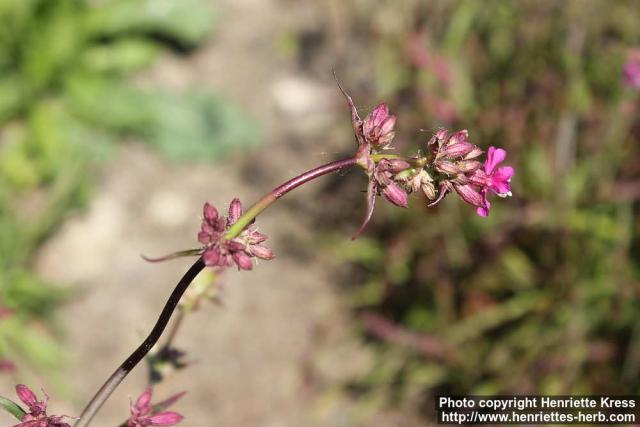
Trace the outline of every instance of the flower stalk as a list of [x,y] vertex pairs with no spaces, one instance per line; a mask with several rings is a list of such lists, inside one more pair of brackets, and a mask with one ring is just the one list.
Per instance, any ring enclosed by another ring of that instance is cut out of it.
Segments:
[[[395,133],[396,116],[390,114],[387,104],[381,103],[368,115],[361,120],[351,96],[338,84],[350,110],[352,125],[357,146],[353,157],[331,162],[305,172],[276,187],[244,212],[239,198],[232,199],[226,217],[208,202],[204,205],[202,222],[198,240],[203,246],[198,249],[177,252],[151,261],[162,261],[183,256],[199,256],[175,287],[150,333],[134,352],[122,363],[103,385],[84,410],[75,426],[86,427],[113,392],[135,366],[146,356],[162,335],[187,288],[205,267],[223,269],[234,264],[241,270],[252,270],[254,257],[269,260],[274,257],[273,251],[261,244],[268,238],[254,227],[255,218],[279,199],[291,191],[314,179],[339,170],[357,165],[363,169],[368,179],[366,202],[367,206],[363,221],[353,237],[357,239],[371,219],[377,197],[381,196],[394,205],[403,208],[408,207],[408,195],[414,192],[422,192],[433,207],[451,192],[456,192],[463,201],[475,207],[479,216],[489,216],[490,204],[486,195],[492,193],[502,197],[511,196],[510,182],[515,172],[512,167],[499,165],[506,157],[506,150],[490,147],[484,164],[478,160],[483,151],[468,140],[468,132],[463,130],[450,134],[444,129],[439,129],[426,144],[426,156],[418,154],[406,158],[389,152]],[[144,403],[152,397],[149,389],[134,407],[129,425],[147,425],[154,415]],[[173,413],[157,413],[163,422],[178,422],[182,419]]]
[[[110,396],[124,379],[149,352],[161,337],[169,322],[173,313],[177,307],[181,297],[195,278],[205,267],[203,259],[199,257],[177,284],[167,301],[156,323],[147,337],[136,349],[114,372],[101,387],[85,408],[76,423],[74,427],[87,427]],[[232,239],[238,236],[256,217],[280,198],[289,192],[310,181],[324,175],[349,167],[353,166],[357,163],[353,157],[328,163],[303,173],[275,188],[252,206],[229,228],[224,236],[225,239]]]

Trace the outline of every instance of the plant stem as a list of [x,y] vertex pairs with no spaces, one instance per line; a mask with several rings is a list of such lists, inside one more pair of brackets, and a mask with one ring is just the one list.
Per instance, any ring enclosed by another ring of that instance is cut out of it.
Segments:
[[[167,301],[156,323],[148,336],[138,347],[116,370],[101,387],[87,405],[74,427],[87,427],[91,421],[113,392],[138,363],[144,358],[160,338],[166,327],[182,296],[196,276],[204,269],[205,265],[201,256],[189,269],[177,284]],[[238,235],[262,212],[282,196],[307,182],[319,177],[338,170],[356,165],[356,158],[349,158],[328,163],[303,173],[295,177],[274,189],[248,209],[227,232],[223,238],[232,239]]]

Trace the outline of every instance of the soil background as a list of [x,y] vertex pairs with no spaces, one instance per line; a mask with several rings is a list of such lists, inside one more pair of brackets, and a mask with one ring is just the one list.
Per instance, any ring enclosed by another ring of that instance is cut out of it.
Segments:
[[[331,160],[352,149],[349,118],[330,71],[345,60],[346,39],[340,37],[340,19],[335,19],[337,2],[326,3],[267,0],[219,0],[211,3],[221,17],[208,43],[191,55],[167,56],[155,68],[136,78],[141,85],[162,85],[169,88],[203,90],[221,94],[239,104],[261,124],[262,145],[213,164],[172,164],[142,144],[125,144],[101,173],[89,208],[71,218],[41,249],[35,266],[43,277],[81,290],[61,313],[70,360],[65,370],[69,404],[53,393],[51,405],[58,412],[78,415],[87,399],[148,333],[171,289],[193,260],[183,259],[152,265],[141,260],[140,254],[157,255],[194,246],[204,200],[224,209],[234,196],[250,204],[271,188],[309,167]],[[259,217],[259,229],[271,236],[268,242],[278,256],[273,262],[260,262],[252,272],[229,271],[224,278],[221,305],[209,304],[186,319],[175,342],[186,354],[191,367],[172,373],[156,389],[157,400],[184,389],[189,394],[173,408],[186,415],[185,426],[274,427],[327,426],[421,426],[411,409],[394,410],[365,406],[344,392],[343,383],[372,369],[370,352],[355,333],[355,323],[341,292],[345,275],[335,274],[344,267],[329,252],[312,250],[317,238],[313,225],[332,207],[317,197],[321,184],[313,184],[307,189],[287,196],[281,205]],[[96,419],[96,426],[116,426],[127,417],[130,396],[136,397],[145,387],[148,372],[142,365],[127,378]],[[301,35],[297,54],[286,54],[284,47],[290,35]],[[362,210],[364,200],[354,198],[354,209]],[[344,229],[345,240],[352,230]]]

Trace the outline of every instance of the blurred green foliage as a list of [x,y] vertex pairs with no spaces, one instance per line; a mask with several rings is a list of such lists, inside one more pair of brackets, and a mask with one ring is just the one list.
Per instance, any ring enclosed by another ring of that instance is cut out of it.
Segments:
[[212,159],[239,145],[256,142],[255,129],[242,111],[222,99],[202,94],[179,94],[133,84],[125,78],[152,65],[165,51],[190,52],[207,37],[214,21],[213,11],[200,0],[0,0],[0,307],[12,309],[14,315],[0,321],[0,358],[31,361],[40,366],[55,366],[60,353],[36,324],[49,319],[55,307],[68,293],[61,288],[46,284],[29,272],[31,255],[44,238],[59,224],[68,210],[81,205],[87,198],[92,166],[107,157],[111,146],[128,135],[148,142],[172,159]]
[[363,241],[344,249],[356,266],[352,297],[372,346],[378,350],[377,363],[368,377],[355,382],[353,389],[377,401],[423,403],[426,412],[432,411],[432,397],[438,393],[469,394],[570,394],[609,393],[636,394],[640,392],[640,105],[639,93],[622,85],[621,70],[628,49],[640,45],[640,9],[634,1],[406,1],[382,1],[353,15],[367,17],[367,22],[356,22],[360,37],[368,40],[368,62],[374,57],[376,88],[400,119],[401,135],[409,129],[429,128],[429,132],[410,136],[424,147],[431,131],[439,126],[469,130],[471,141],[486,149],[490,144],[508,149],[508,164],[515,166],[514,198],[494,201],[490,218],[477,218],[473,209],[452,195],[436,208],[427,208],[424,200],[413,200],[409,210],[386,209]]

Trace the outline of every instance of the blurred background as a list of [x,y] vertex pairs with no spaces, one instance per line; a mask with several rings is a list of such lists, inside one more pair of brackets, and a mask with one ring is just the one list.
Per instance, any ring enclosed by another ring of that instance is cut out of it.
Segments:
[[[363,114],[385,100],[399,117],[396,148],[410,152],[421,148],[436,128],[468,129],[473,144],[504,146],[516,171],[513,199],[495,202],[490,218],[484,220],[454,196],[432,209],[416,196],[405,211],[380,201],[372,224],[358,241],[349,241],[363,213],[365,178],[357,170],[328,176],[288,196],[257,220],[279,258],[248,273],[227,272],[215,289],[215,301],[186,317],[174,344],[183,352],[187,369],[167,370],[155,393],[160,398],[183,389],[190,393],[174,408],[187,416],[187,426],[417,426],[434,424],[434,394],[640,394],[640,203],[640,92],[622,72],[640,45],[640,10],[634,1],[571,1],[207,0],[0,0],[0,394],[12,398],[17,381],[49,391],[53,413],[78,414],[92,394],[149,331],[165,299],[191,260],[147,265],[139,254],[158,255],[194,246],[204,200],[224,209],[233,196],[249,204],[276,185],[307,168],[352,154],[354,146],[348,113],[330,73],[333,67]],[[127,418],[129,398],[143,391],[149,374],[142,365],[120,386],[95,423],[113,426]]]

